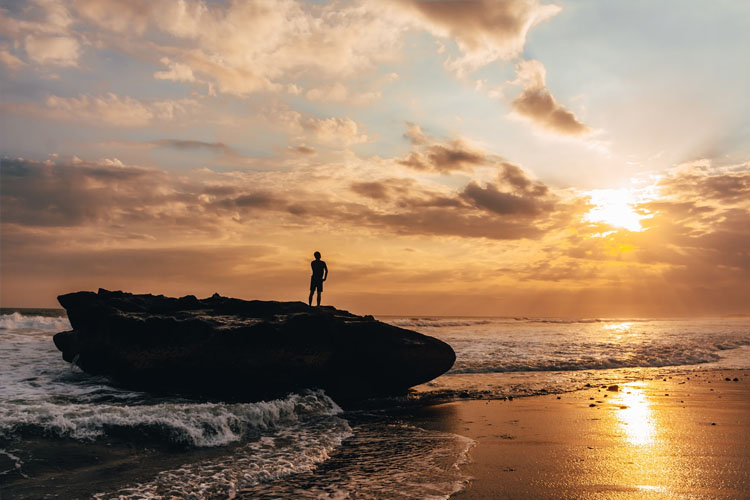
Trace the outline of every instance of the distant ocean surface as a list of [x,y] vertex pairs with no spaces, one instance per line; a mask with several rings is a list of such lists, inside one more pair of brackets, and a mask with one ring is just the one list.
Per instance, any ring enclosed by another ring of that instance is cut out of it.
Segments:
[[[468,480],[460,468],[473,442],[455,433],[421,429],[410,416],[430,403],[461,398],[493,398],[564,392],[595,384],[665,376],[697,369],[750,368],[750,318],[683,320],[566,320],[523,318],[470,318],[380,317],[383,321],[433,336],[450,343],[458,355],[452,371],[402,397],[368,401],[359,408],[345,411],[322,391],[311,391],[271,401],[229,404],[150,395],[116,388],[103,377],[91,377],[63,360],[51,340],[54,333],[70,328],[63,310],[3,310],[0,314],[0,498],[8,486],[18,498],[40,498],[47,494],[61,498],[92,497],[100,499],[226,498],[446,498],[463,488]],[[92,464],[71,462],[71,446],[83,453],[90,448],[103,456],[101,467],[113,467],[106,482],[90,481],[84,472]],[[39,464],[38,455],[54,453],[57,448],[66,453],[66,474],[63,481]]]

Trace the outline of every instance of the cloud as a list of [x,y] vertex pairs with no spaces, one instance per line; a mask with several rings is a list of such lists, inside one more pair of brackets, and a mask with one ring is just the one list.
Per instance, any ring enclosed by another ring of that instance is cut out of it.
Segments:
[[60,66],[77,66],[80,53],[80,45],[76,39],[72,37],[62,36],[49,36],[27,35],[25,39],[25,46],[26,52],[30,59],[39,64],[48,64]]
[[110,93],[98,96],[81,94],[76,97],[63,97],[51,94],[46,97],[43,105],[31,102],[21,103],[4,102],[0,104],[5,111],[17,114],[29,114],[51,118],[63,121],[76,121],[91,124],[100,124],[118,127],[140,127],[156,123],[183,120],[191,115],[198,106],[198,100],[186,98],[147,101]]
[[[534,183],[524,176],[524,181],[529,183],[530,189],[520,187],[516,184],[506,182],[505,175],[501,173],[499,183],[489,183],[483,188],[473,181],[466,186],[461,194],[462,199],[475,206],[494,213],[506,215],[510,214],[529,215],[536,215],[550,210],[552,206],[551,200],[548,196],[548,188],[539,182]],[[518,168],[510,164],[510,168]]]
[[302,144],[295,146],[288,146],[287,150],[294,153],[302,155],[312,155],[316,153],[316,150],[313,148]]
[[[268,224],[300,224],[307,226],[315,220],[344,227],[368,227],[381,231],[400,234],[448,235],[500,239],[535,238],[544,234],[543,223],[555,209],[545,188],[508,164],[495,180],[482,187],[472,183],[457,191],[428,189],[409,178],[357,180],[349,175],[350,193],[329,191],[325,178],[310,177],[306,172],[269,175],[250,171],[219,173],[207,171],[188,176],[124,165],[116,159],[97,163],[55,161],[37,162],[2,160],[2,195],[4,224],[17,224],[27,227],[99,227],[107,233],[111,227],[131,228],[158,238],[165,233],[184,233],[236,231],[252,221]],[[167,147],[225,152],[223,144],[169,139],[156,142]],[[500,207],[500,197],[506,197],[506,207]],[[279,176],[289,177],[288,181],[279,181]],[[347,182],[344,177],[335,182]]]
[[359,106],[365,106],[377,101],[382,97],[382,91],[371,91],[360,93],[355,92],[340,82],[336,82],[332,84],[311,89],[306,92],[305,96],[309,101],[316,102],[323,102],[345,104]]
[[349,145],[367,142],[371,139],[364,132],[362,125],[348,117],[343,118],[337,117],[323,118],[305,115],[298,111],[294,110],[283,104],[279,104],[264,110],[263,114],[271,123],[275,123],[288,133],[297,134],[296,140],[300,140],[337,145]]
[[519,115],[527,119],[532,123],[554,133],[569,136],[581,136],[593,132],[590,128],[581,122],[573,113],[557,102],[546,87],[546,71],[544,67],[538,60],[521,61],[516,67],[517,77],[516,82],[523,87],[522,93],[511,102],[512,110]]
[[458,171],[471,171],[475,167],[490,163],[494,161],[483,152],[470,146],[460,139],[441,142],[436,139],[425,134],[418,125],[408,123],[408,128],[404,135],[417,149],[404,158],[397,160],[399,164],[418,171],[446,174]]
[[163,57],[160,61],[166,66],[168,67],[168,71],[161,71],[153,73],[154,78],[162,80],[169,80],[179,82],[192,82],[196,80],[192,70],[188,65],[172,61],[167,57]]
[[66,3],[55,0],[37,0],[23,4],[23,9],[13,10],[21,14],[22,20],[8,15],[13,11],[5,8],[0,9],[0,31],[5,36],[14,39],[15,54],[6,53],[2,58],[5,62],[11,61],[16,67],[26,63],[19,58],[21,45],[27,59],[42,69],[47,66],[78,67],[81,54],[82,37],[72,31],[74,19]]
[[169,59],[167,72],[156,72],[157,78],[192,80],[208,83],[224,93],[245,96],[256,92],[284,90],[301,71],[313,74],[319,80],[334,80],[370,71],[382,62],[395,60],[406,27],[401,23],[394,23],[377,5],[366,3],[309,5],[289,0],[270,4],[261,0],[237,2],[213,2],[191,1],[172,3],[123,0],[79,0],[76,4],[76,14],[96,30],[94,34],[102,43],[121,46],[140,52],[147,58],[155,51],[159,57]]
[[363,196],[377,200],[382,200],[390,197],[389,190],[387,184],[380,182],[371,181],[369,182],[355,182],[351,184],[351,190]]
[[365,106],[370,105],[382,98],[382,87],[399,79],[399,75],[395,73],[390,73],[369,84],[366,89],[354,90],[339,81],[309,89],[304,95],[309,101],[316,102],[322,102],[344,104],[355,106]]
[[694,199],[711,200],[726,203],[735,203],[750,199],[750,163],[746,163],[737,165],[719,168],[712,168],[710,161],[705,160],[695,163],[681,166],[664,176],[658,183],[665,194],[684,197],[691,193]]
[[151,141],[151,144],[159,147],[170,148],[183,151],[190,151],[205,150],[217,154],[221,154],[229,156],[238,156],[237,151],[221,142],[210,143],[208,142],[192,140],[168,139],[163,139],[161,140]]
[[462,54],[459,58],[445,60],[446,68],[462,76],[494,61],[515,59],[523,50],[529,30],[559,13],[562,8],[551,4],[541,4],[535,0],[495,0],[455,1],[411,0],[396,3],[404,8],[410,10],[424,28],[435,36],[455,40]]
[[0,48],[0,62],[7,68],[12,71],[16,71],[28,65],[17,57],[9,52],[6,48]]
[[58,165],[54,163],[3,159],[0,163],[3,223],[16,223],[29,226],[76,226],[108,219],[114,211],[134,213],[146,206],[153,204],[156,197],[155,188],[164,177],[161,172],[133,167],[124,168],[112,162],[108,164],[82,164]]

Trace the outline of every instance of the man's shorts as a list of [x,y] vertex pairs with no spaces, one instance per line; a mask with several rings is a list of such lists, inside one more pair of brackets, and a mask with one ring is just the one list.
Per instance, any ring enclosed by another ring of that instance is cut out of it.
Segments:
[[323,291],[323,280],[319,278],[313,278],[315,277],[311,278],[310,289],[311,293],[317,289],[319,293]]

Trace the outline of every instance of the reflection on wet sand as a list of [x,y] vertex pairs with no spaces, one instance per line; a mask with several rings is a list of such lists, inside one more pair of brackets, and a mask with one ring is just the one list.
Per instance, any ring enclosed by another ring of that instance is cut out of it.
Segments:
[[743,371],[695,372],[634,382],[594,385],[583,391],[509,400],[461,401],[426,409],[416,414],[417,425],[466,436],[477,442],[470,452],[471,461],[459,467],[474,479],[465,491],[455,497],[464,500],[495,498],[618,499],[670,499],[675,498],[745,500],[750,489],[750,445],[750,373]]
[[646,382],[638,382],[625,385],[624,390],[611,399],[611,403],[618,405],[621,411],[616,413],[619,425],[629,443],[635,446],[645,446],[653,444],[656,422],[649,400],[644,390]]

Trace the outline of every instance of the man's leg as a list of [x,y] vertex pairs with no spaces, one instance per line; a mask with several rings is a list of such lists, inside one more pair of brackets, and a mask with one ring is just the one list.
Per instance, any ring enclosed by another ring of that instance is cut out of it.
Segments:
[[321,292],[319,289],[317,292],[317,306],[320,306],[321,300]]
[[308,303],[310,307],[312,305],[312,301],[314,292],[314,290],[311,290],[309,296]]

